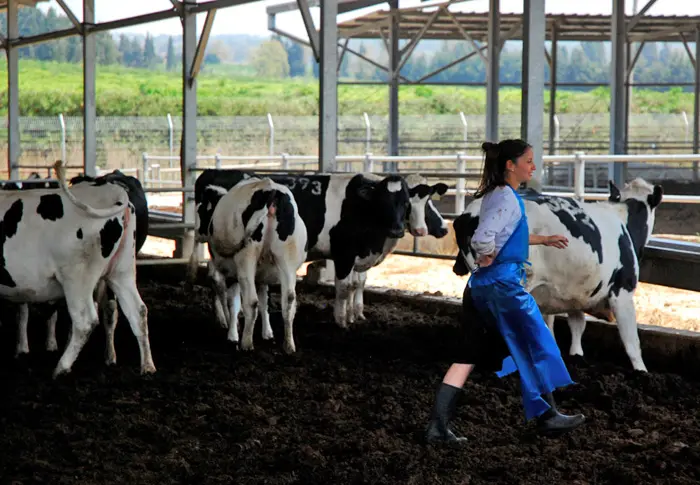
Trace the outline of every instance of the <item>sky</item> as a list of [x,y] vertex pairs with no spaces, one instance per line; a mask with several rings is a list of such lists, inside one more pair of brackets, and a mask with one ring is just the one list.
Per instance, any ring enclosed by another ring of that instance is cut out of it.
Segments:
[[[266,7],[295,0],[261,0],[248,4],[217,10],[211,35],[242,34],[268,36]],[[168,0],[95,0],[95,13],[97,22],[102,22],[169,9],[173,4]],[[586,14],[610,14],[612,10],[612,0],[588,0],[584,2],[572,0],[546,0],[545,8],[547,13]],[[700,15],[700,1],[657,0],[646,15]],[[121,29],[115,32],[120,33],[161,34],[176,35],[181,34],[181,25],[178,18]],[[308,38],[299,12],[295,11],[277,15],[276,22],[278,28],[304,39]],[[466,0],[455,4],[449,9],[456,11],[484,12],[488,10],[488,0]],[[501,0],[501,13],[522,13],[523,0]],[[383,3],[376,6],[341,15],[337,20],[342,21],[380,9],[388,9],[387,3]],[[64,0],[78,18],[82,20],[82,0]],[[626,13],[631,15],[635,2],[640,10],[648,0],[626,0]],[[51,7],[62,11],[56,0],[49,0],[38,4],[39,8],[46,10]],[[399,0],[399,7],[404,8],[419,5],[421,0]],[[319,21],[319,8],[311,8],[316,27]],[[198,19],[198,28],[203,25],[206,14],[199,14]]]

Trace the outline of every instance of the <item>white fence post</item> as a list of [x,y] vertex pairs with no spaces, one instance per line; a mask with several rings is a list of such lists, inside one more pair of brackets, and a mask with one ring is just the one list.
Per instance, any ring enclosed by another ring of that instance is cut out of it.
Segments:
[[467,150],[468,148],[468,123],[466,118],[463,112],[461,110],[460,113],[460,117],[463,127],[463,133],[464,149]]
[[366,154],[365,152],[365,157],[363,165],[364,172],[368,172],[369,173],[373,172],[373,166],[372,153],[368,152]]
[[216,153],[215,156],[215,168],[217,169],[221,169],[221,165],[222,165],[221,161],[221,157],[219,153]]
[[66,151],[66,126],[64,117],[62,113],[59,116],[59,120],[61,132],[61,159],[65,165],[68,163],[66,159],[67,156]]
[[366,132],[365,141],[366,148],[365,146],[365,152],[368,153],[370,152],[371,138],[371,125],[370,120],[368,115],[365,111],[363,114]]
[[148,154],[145,152],[143,152],[142,157],[142,167],[141,184],[142,184],[145,189],[146,187],[147,180],[148,164]]
[[[173,155],[173,141],[174,137],[173,124],[172,118],[170,113],[167,113],[167,117],[169,137],[169,156],[172,157]],[[171,169],[173,165],[173,161],[171,158],[169,161],[169,166]]]
[[284,170],[288,170],[289,168],[289,166],[288,153],[282,153],[282,169]]
[[574,171],[574,197],[578,200],[582,202],[584,201],[585,191],[585,162],[583,158],[584,152],[575,152]]
[[[464,178],[461,177],[456,179],[455,208],[455,214],[461,214],[464,212],[465,204],[465,194],[466,182]],[[466,163],[463,157],[464,153],[460,152],[457,155],[457,172],[463,175],[466,171]]]
[[268,111],[267,116],[268,123],[269,129],[269,155],[274,155],[274,143],[275,133],[274,124],[270,113]]

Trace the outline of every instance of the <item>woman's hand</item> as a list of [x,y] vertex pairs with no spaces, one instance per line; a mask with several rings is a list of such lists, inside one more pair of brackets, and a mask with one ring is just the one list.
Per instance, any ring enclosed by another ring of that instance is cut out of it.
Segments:
[[542,244],[549,247],[555,247],[561,249],[565,249],[568,245],[568,240],[565,236],[559,235],[552,235],[550,236],[544,236]]
[[491,265],[494,260],[494,254],[492,253],[490,254],[484,255],[480,255],[476,260],[476,264],[480,267],[486,267],[490,265]]

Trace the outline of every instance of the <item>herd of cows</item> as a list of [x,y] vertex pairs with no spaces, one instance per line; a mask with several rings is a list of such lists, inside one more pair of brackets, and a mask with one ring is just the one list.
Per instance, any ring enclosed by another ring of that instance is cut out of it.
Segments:
[[[244,323],[240,349],[253,349],[253,326],[260,312],[263,339],[273,338],[267,305],[268,285],[280,285],[285,352],[295,352],[293,324],[296,308],[296,272],[305,261],[333,260],[335,271],[335,321],[341,328],[363,318],[363,293],[367,271],[382,262],[408,230],[413,237],[446,237],[449,227],[431,200],[447,192],[445,183],[431,185],[420,175],[330,174],[264,175],[246,171],[205,169],[195,184],[195,244],[209,246],[208,272],[213,289],[216,319],[228,330],[228,340],[239,342],[239,315],[242,311]],[[148,335],[147,310],[136,285],[136,256],[148,235],[148,203],[139,180],[116,171],[96,178],[78,176],[67,183],[61,161],[54,164],[58,182],[32,177],[20,184],[6,183],[0,192],[0,298],[18,305],[17,354],[28,352],[27,328],[30,303],[65,301],[72,323],[67,343],[54,372],[54,377],[69,371],[100,317],[105,328],[107,364],[115,364],[114,333],[120,307],[139,343],[142,373],[155,372]],[[653,230],[655,210],[664,195],[661,187],[637,178],[620,189],[611,183],[608,201],[582,202],[566,197],[546,196],[531,190],[522,191],[531,234],[564,234],[570,241],[567,249],[531,246],[526,286],[537,302],[551,330],[555,314],[567,314],[572,336],[570,354],[584,355],[580,340],[585,329],[584,313],[613,315],[633,368],[646,371],[641,354],[633,299],[643,250]],[[466,276],[475,266],[470,240],[478,224],[481,199],[475,199],[452,224],[459,249],[453,271]],[[47,350],[56,350],[55,312],[47,323]],[[199,264],[201,246],[193,251],[186,276],[189,285]]]

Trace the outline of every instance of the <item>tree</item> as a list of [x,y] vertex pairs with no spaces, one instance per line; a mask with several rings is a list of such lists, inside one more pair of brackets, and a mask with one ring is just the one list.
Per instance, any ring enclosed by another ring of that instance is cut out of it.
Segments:
[[147,32],[144,46],[143,57],[143,67],[151,68],[159,64],[161,60],[159,56],[155,53],[155,47],[153,37]]
[[169,35],[167,47],[166,64],[166,68],[169,72],[175,69],[177,62],[175,55],[173,37]]
[[286,52],[282,44],[276,40],[269,40],[264,42],[255,50],[251,56],[251,64],[258,76],[266,78],[283,78],[289,76],[289,65]]

